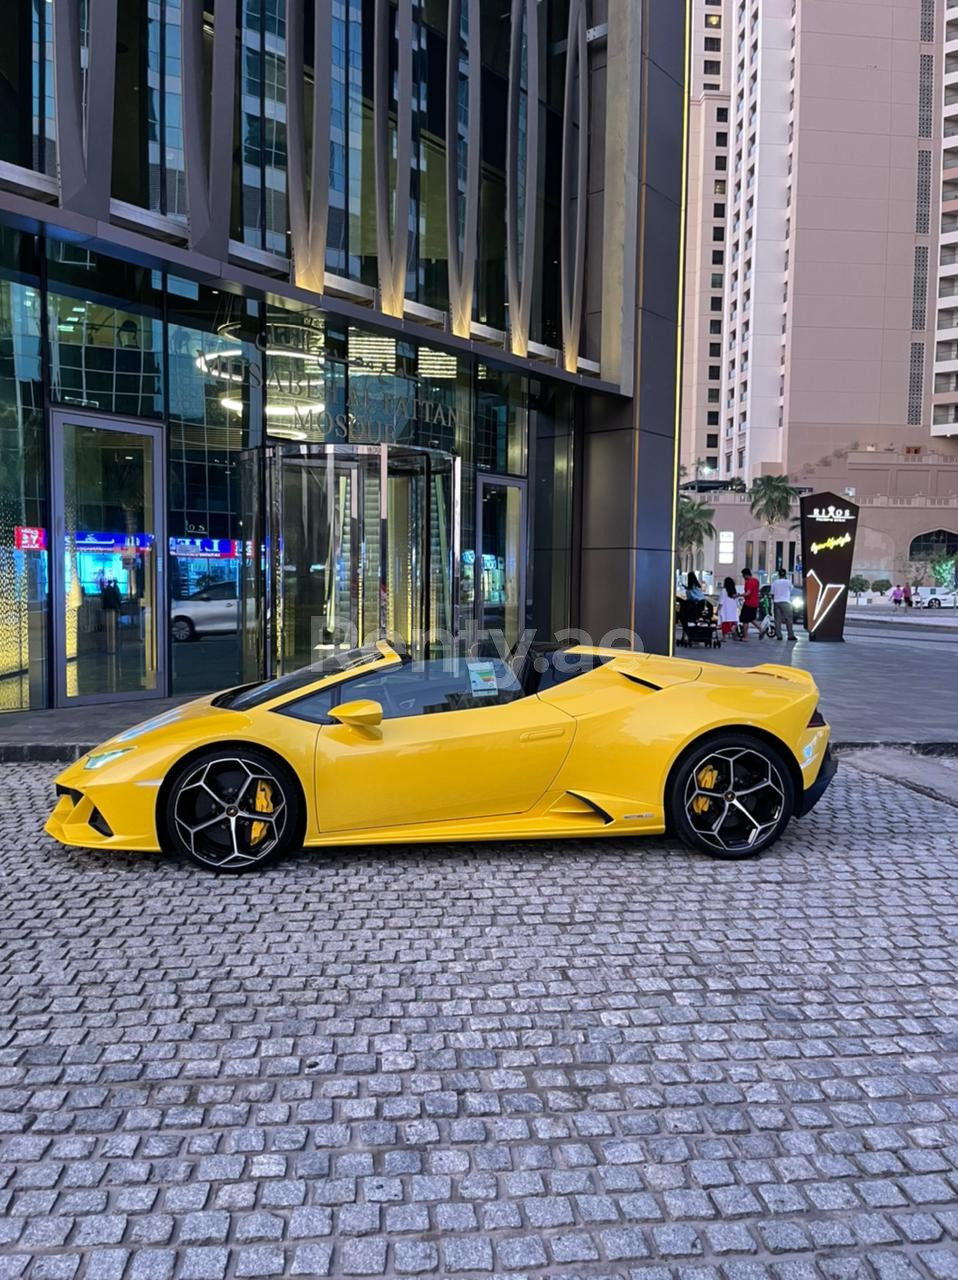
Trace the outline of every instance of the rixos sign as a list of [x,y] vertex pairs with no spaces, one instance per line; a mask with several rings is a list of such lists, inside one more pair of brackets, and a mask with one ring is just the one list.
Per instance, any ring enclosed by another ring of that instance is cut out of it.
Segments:
[[800,501],[806,616],[806,626],[811,640],[842,641],[858,520],[858,507],[833,493],[806,495]]

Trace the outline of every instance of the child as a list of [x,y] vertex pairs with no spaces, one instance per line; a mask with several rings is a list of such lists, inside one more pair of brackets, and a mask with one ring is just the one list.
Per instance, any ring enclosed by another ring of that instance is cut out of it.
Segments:
[[724,638],[732,634],[738,621],[738,610],[736,589],[734,580],[730,577],[725,577],[720,594],[718,616]]

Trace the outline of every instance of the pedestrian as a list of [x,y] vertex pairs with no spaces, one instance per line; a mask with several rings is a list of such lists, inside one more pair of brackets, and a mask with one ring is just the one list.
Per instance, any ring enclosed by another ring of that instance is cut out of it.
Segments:
[[758,579],[752,575],[750,568],[746,567],[742,569],[743,581],[743,602],[740,613],[740,621],[742,628],[742,640],[747,642],[749,625],[754,625],[760,639],[763,637],[762,629],[757,619],[760,589]]
[[903,593],[900,585],[896,585],[892,593],[892,598],[893,608],[897,611],[900,606],[901,606],[903,598]]
[[902,590],[902,596],[904,604],[906,608],[912,608],[913,604],[912,589],[910,584],[906,582]]
[[723,637],[727,637],[732,634],[738,621],[738,609],[736,585],[732,577],[725,577],[720,593],[718,615]]
[[694,571],[690,571],[687,576],[686,593],[689,600],[697,602],[704,602],[704,593],[697,577]]
[[772,585],[772,595],[776,638],[782,639],[782,627],[786,628],[788,641],[796,641],[793,624],[792,588],[784,569],[779,569],[777,576]]

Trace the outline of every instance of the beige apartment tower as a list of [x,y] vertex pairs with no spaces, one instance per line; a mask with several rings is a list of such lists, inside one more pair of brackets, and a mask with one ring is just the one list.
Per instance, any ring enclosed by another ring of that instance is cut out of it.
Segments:
[[[857,567],[876,576],[903,574],[929,537],[958,548],[958,5],[928,0],[695,0],[692,86],[683,458],[689,479],[717,486],[785,472],[796,486],[845,492],[863,505]],[[794,557],[794,537],[755,529],[741,496],[715,491],[716,527],[734,534],[738,559],[750,544],[768,572]],[[728,105],[727,153],[718,143],[722,136],[705,124],[712,97]],[[725,178],[724,245],[718,245],[711,186]],[[720,325],[721,359],[704,359],[705,345]],[[725,257],[707,274],[712,235]],[[720,46],[702,44],[717,29]],[[706,65],[720,68],[714,80],[706,77]],[[721,310],[714,302],[721,273]]]

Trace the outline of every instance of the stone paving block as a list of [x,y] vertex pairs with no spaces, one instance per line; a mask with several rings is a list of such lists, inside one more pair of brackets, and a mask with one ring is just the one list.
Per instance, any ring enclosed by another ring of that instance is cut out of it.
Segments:
[[[812,1280],[956,1280],[952,1247],[958,1239],[958,1034],[951,989],[958,903],[941,889],[958,876],[951,807],[844,770],[820,806],[758,860],[729,866],[693,857],[668,842],[357,849],[294,857],[245,879],[202,877],[174,859],[61,850],[39,832],[54,772],[43,766],[11,766],[11,801],[0,815],[0,876],[20,887],[0,925],[0,944],[16,957],[0,989],[0,1199],[0,1279],[253,1280],[257,1276],[508,1276],[512,1280]],[[923,831],[921,862],[914,859],[914,830]]]

